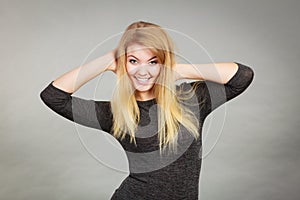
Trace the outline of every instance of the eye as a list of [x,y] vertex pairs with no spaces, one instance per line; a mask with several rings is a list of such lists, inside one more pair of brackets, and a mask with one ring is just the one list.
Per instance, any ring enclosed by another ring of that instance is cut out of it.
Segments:
[[136,64],[136,60],[133,59],[129,59],[129,62],[134,64],[135,62]]
[[150,64],[154,65],[158,63],[157,60],[153,60],[155,61],[150,61]]

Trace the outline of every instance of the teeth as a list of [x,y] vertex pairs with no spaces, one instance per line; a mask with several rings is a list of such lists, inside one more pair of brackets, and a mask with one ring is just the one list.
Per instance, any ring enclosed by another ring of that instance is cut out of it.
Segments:
[[144,82],[145,82],[151,78],[137,78],[136,76],[137,80]]

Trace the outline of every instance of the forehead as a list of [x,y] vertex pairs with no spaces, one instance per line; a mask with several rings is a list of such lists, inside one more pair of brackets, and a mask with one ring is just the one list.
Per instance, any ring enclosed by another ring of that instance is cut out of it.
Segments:
[[127,47],[127,56],[132,55],[148,56],[152,56],[154,55],[153,50],[155,49],[148,47],[138,44],[132,44]]

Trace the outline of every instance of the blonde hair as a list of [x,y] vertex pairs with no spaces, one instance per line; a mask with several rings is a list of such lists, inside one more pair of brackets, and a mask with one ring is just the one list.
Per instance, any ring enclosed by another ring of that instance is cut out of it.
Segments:
[[123,139],[128,132],[130,136],[130,142],[134,141],[136,146],[135,132],[140,120],[140,112],[134,93],[135,89],[132,85],[126,70],[126,55],[127,47],[133,43],[137,43],[144,46],[149,47],[162,63],[164,67],[162,67],[156,83],[153,89],[156,101],[160,108],[157,112],[158,120],[158,135],[160,152],[168,146],[175,152],[177,149],[177,144],[179,125],[181,124],[197,139],[199,136],[199,121],[193,113],[188,108],[181,104],[179,98],[184,99],[191,98],[194,93],[194,87],[185,94],[189,94],[182,97],[183,91],[176,91],[176,87],[175,80],[172,68],[175,64],[174,44],[169,35],[158,25],[149,22],[139,21],[128,26],[122,36],[118,45],[115,57],[116,57],[117,73],[117,85],[113,93],[111,103],[111,107],[113,115],[113,133],[114,137]]

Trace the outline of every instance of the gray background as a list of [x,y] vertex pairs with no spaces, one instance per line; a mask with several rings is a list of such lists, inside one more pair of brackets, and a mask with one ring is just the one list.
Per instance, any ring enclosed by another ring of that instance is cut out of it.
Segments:
[[[241,0],[179,1],[48,1],[43,1],[1,1],[0,6],[1,77],[0,152],[0,198],[9,200],[26,199],[108,199],[126,176],[128,167],[124,155],[117,143],[104,132],[77,126],[49,110],[41,101],[39,94],[51,81],[85,61],[86,57],[95,46],[109,37],[124,30],[131,23],[138,20],[150,21],[185,34],[202,44],[215,62],[237,61],[252,67],[255,73],[254,81],[247,91],[218,110],[208,120],[204,131],[213,130],[208,140],[207,151],[216,139],[218,129],[222,132],[217,143],[203,160],[200,183],[200,200],[262,199],[299,199],[300,168],[299,99],[299,69],[300,53],[299,1],[260,0],[250,1]],[[108,99],[115,82],[114,75],[108,72],[101,79],[92,81],[73,94],[84,98]],[[189,39],[177,35],[177,43],[182,45],[182,53],[193,62],[204,63],[210,61],[200,48],[196,48]],[[116,46],[117,37],[99,46],[88,59],[98,56]],[[216,118],[218,127],[215,131],[211,123]],[[224,125],[221,120],[225,115]]]

